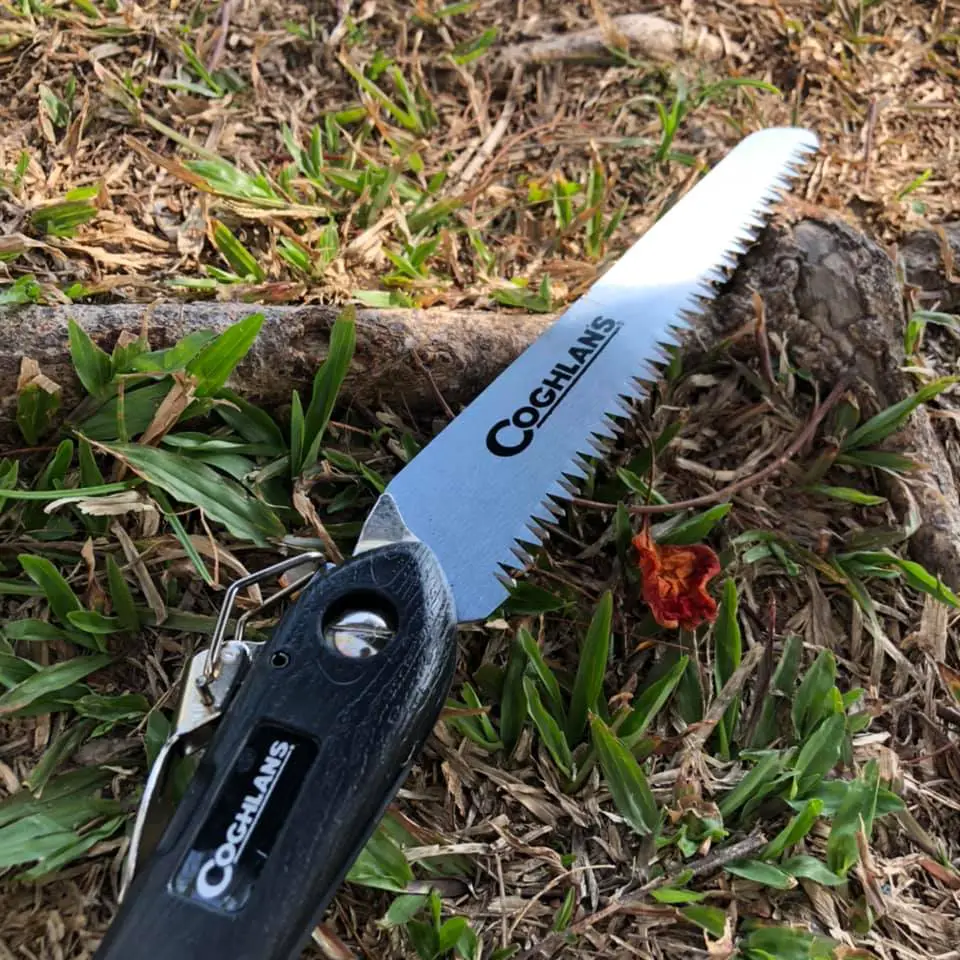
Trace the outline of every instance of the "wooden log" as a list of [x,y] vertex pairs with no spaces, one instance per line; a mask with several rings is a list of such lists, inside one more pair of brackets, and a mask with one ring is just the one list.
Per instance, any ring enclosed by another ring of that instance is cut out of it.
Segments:
[[[263,313],[265,318],[259,337],[229,383],[256,403],[272,408],[289,404],[292,389],[307,387],[327,352],[329,332],[339,310],[328,306],[257,306],[241,304],[168,303],[150,306],[130,304],[55,306],[28,306],[0,311],[0,417],[9,422],[15,403],[16,386],[23,356],[37,361],[43,374],[62,386],[64,408],[82,396],[69,353],[68,318],[72,318],[103,348],[110,352],[122,330],[137,336],[145,326],[152,350],[167,348],[189,333],[206,329],[221,331],[250,313]],[[439,407],[438,394],[452,407],[467,403],[551,323],[553,316],[487,311],[357,310],[357,353],[343,390],[355,401],[405,406],[413,410]]]
[[[841,220],[808,219],[791,226],[770,227],[743,260],[730,285],[698,327],[696,336],[705,346],[752,326],[755,317],[754,292],[759,292],[764,300],[767,329],[786,344],[793,364],[810,372],[825,387],[851,371],[858,376],[852,390],[858,397],[864,419],[915,392],[918,383],[904,371],[905,296],[894,259],[878,245]],[[921,524],[908,544],[911,555],[954,590],[960,589],[960,464],[954,465],[929,410],[922,405],[884,446],[915,458],[927,470],[904,481],[878,471],[878,481],[903,522],[916,508]],[[905,237],[897,256],[908,284],[916,286],[922,298],[950,309],[960,302],[960,280],[952,271],[950,245],[960,254],[960,232],[953,228],[941,235],[931,230]]]
[[634,56],[671,64],[684,54],[712,62],[721,59],[726,53],[723,41],[703,28],[686,28],[674,22],[649,14],[629,14],[609,18],[608,30],[599,25],[585,30],[546,36],[540,39],[506,47],[500,54],[500,60],[509,66],[524,66],[565,61],[604,63],[616,62],[610,47],[626,48]]
[[[904,296],[894,259],[883,249],[841,221],[810,218],[769,227],[744,259],[729,284],[689,337],[686,350],[707,348],[741,330],[746,351],[754,350],[755,292],[762,294],[768,332],[786,344],[794,364],[811,372],[825,390],[842,374],[854,370],[859,377],[854,389],[867,416],[903,398],[916,388],[903,369]],[[62,385],[65,406],[82,395],[69,356],[67,317],[73,317],[108,351],[123,329],[136,335],[145,323],[154,349],[166,347],[190,332],[205,329],[222,330],[250,312],[262,312],[266,319],[260,337],[230,382],[235,389],[268,408],[286,406],[292,388],[308,386],[327,349],[329,331],[338,310],[326,306],[266,307],[235,304],[165,304],[157,306],[125,305],[13,308],[0,312],[0,447],[16,434],[11,430],[17,382],[23,356],[38,362],[41,373]],[[534,340],[556,317],[492,311],[358,310],[356,359],[342,391],[348,400],[425,412],[439,410],[441,398],[455,410],[470,401]],[[922,523],[910,542],[911,555],[954,589],[960,589],[960,464],[955,468],[930,414],[921,406],[890,444],[924,462],[928,470],[906,483],[879,475],[888,497],[902,518],[916,507]],[[921,289],[923,302],[953,310],[960,302],[960,286],[953,264],[960,233],[927,231],[904,238],[897,255],[907,281]]]

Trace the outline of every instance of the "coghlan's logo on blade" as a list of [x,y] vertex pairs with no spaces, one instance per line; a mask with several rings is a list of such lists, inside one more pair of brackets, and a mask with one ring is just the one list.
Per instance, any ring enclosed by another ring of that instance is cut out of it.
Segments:
[[512,457],[524,451],[532,443],[536,430],[542,426],[592,364],[619,332],[623,324],[609,317],[597,316],[588,324],[567,351],[569,361],[557,363],[530,393],[525,404],[515,409],[511,415],[494,423],[486,437],[486,448],[497,457]]

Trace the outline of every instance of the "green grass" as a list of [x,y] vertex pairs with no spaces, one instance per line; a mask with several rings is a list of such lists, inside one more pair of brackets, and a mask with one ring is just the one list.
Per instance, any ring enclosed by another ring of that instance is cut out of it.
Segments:
[[[377,453],[388,439],[412,456],[411,439],[388,425],[346,446],[351,434],[331,433],[339,392],[354,355],[354,314],[347,308],[332,330],[330,355],[318,369],[308,401],[293,393],[290,413],[281,419],[249,403],[225,385],[260,333],[262,317],[254,313],[219,334],[196,333],[163,351],[152,351],[143,339],[103,352],[76,323],[69,329],[74,365],[88,395],[79,418],[67,423],[56,407],[42,408],[32,385],[24,385],[19,399],[22,440],[38,448],[27,460],[0,463],[0,522],[16,537],[30,536],[32,549],[0,563],[4,595],[28,598],[30,614],[7,620],[0,641],[0,717],[58,717],[58,733],[34,766],[26,789],[0,803],[0,865],[26,880],[38,879],[87,856],[98,841],[119,835],[130,821],[129,797],[156,751],[156,730],[167,725],[169,708],[152,704],[118,672],[123,646],[159,624],[157,600],[163,601],[166,630],[209,633],[213,618],[179,613],[180,586],[170,579],[163,594],[148,596],[96,507],[122,495],[155,504],[161,528],[208,584],[211,565],[194,547],[193,534],[212,536],[224,546],[274,546],[302,527],[293,494],[299,482],[310,481],[331,537],[343,551],[398,461]],[[887,549],[854,550],[818,559],[776,532],[746,532],[729,556],[717,622],[699,637],[698,650],[710,650],[712,674],[684,642],[669,644],[629,698],[609,686],[614,653],[623,644],[614,604],[635,573],[586,609],[583,595],[524,581],[513,590],[503,612],[528,624],[514,627],[502,660],[487,662],[448,700],[444,723],[499,764],[510,766],[520,743],[532,744],[570,798],[596,777],[613,817],[646,848],[655,901],[678,903],[682,920],[716,937],[726,921],[722,909],[702,902],[704,891],[679,881],[704,844],[728,844],[762,824],[771,839],[760,851],[725,865],[727,874],[776,890],[792,889],[798,879],[843,888],[860,856],[855,830],[862,824],[869,842],[874,822],[903,807],[873,764],[855,765],[851,740],[871,723],[861,689],[847,685],[830,650],[808,657],[794,636],[784,638],[762,702],[740,690],[707,736],[710,754],[733,773],[708,805],[693,804],[678,817],[668,815],[670,801],[651,787],[652,774],[666,757],[662,732],[679,718],[692,730],[706,719],[712,702],[734,679],[744,659],[740,583],[760,555],[832,575],[880,629],[867,584],[890,576],[953,607],[960,600],[920,566]],[[431,877],[447,863],[442,853],[412,866],[402,851],[416,842],[388,817],[347,880],[394,895],[382,923],[401,929],[422,960],[478,957],[484,940],[463,917],[444,917],[435,894],[407,892],[418,870]],[[151,730],[139,770],[115,795],[109,768],[70,769],[69,757],[79,746],[109,734],[127,736]],[[953,383],[944,379],[865,421],[844,413],[841,449],[850,457],[889,437],[919,403],[929,403]],[[661,541],[684,544],[722,537],[735,508],[722,504],[692,516],[681,513],[655,528]],[[575,656],[550,657],[531,625],[544,616],[584,623]],[[63,543],[94,536],[93,591]],[[812,488],[809,495],[844,499],[866,510],[878,506],[848,482]],[[646,497],[619,469],[601,489],[622,503]],[[743,927],[744,957],[759,956],[763,935]],[[228,244],[224,255],[237,270],[248,269],[244,255]],[[652,441],[658,454],[666,452],[677,431],[668,430]],[[822,857],[809,852],[812,831],[827,836]],[[649,474],[654,458],[640,450],[630,463]],[[33,654],[42,644],[59,651],[51,662],[39,663]],[[191,400],[162,414],[187,382]],[[623,544],[610,545],[624,559]]]

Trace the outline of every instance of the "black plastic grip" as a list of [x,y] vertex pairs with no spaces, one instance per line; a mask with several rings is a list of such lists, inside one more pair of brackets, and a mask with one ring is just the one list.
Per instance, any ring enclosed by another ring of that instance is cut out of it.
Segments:
[[[451,591],[431,551],[421,543],[399,543],[361,554],[330,573],[312,580],[261,652],[224,717],[159,844],[135,878],[95,957],[99,960],[291,960],[299,956],[354,861],[378,823],[432,729],[447,696],[456,661],[456,617]],[[347,610],[372,608],[392,620],[397,632],[378,654],[364,658],[347,658],[324,639],[324,626]]]

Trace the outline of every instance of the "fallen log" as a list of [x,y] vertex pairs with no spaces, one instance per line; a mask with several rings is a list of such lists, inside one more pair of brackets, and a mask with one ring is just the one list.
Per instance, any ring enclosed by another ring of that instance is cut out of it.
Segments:
[[[136,336],[145,328],[152,350],[165,349],[189,333],[205,330],[221,332],[248,314],[262,313],[265,320],[259,336],[229,383],[254,402],[273,409],[290,403],[291,389],[308,387],[327,352],[329,332],[339,310],[329,306],[261,306],[242,304],[170,303],[155,305],[118,304],[44,307],[34,305],[0,311],[0,438],[12,415],[22,357],[37,361],[43,374],[61,385],[64,409],[83,395],[69,353],[68,318],[72,318],[108,353],[123,330]],[[553,316],[483,311],[357,310],[357,352],[343,390],[354,401],[405,405],[414,410],[438,407],[439,395],[452,407],[468,402],[544,330]]]
[[713,61],[722,59],[726,52],[723,41],[703,28],[688,28],[654,15],[644,14],[629,14],[610,18],[607,27],[598,26],[581,31],[576,31],[547,36],[541,39],[520,43],[504,48],[498,57],[508,66],[525,66],[566,61],[602,63],[614,63],[617,59],[613,49],[626,46],[628,54],[666,63],[674,63],[681,56],[688,55],[701,60]]
[[[696,332],[701,344],[713,343],[755,323],[755,291],[763,297],[767,329],[786,345],[794,365],[809,372],[825,387],[852,370],[857,378],[853,387],[865,418],[913,394],[919,385],[904,369],[905,294],[894,259],[878,245],[840,220],[804,220],[791,227],[771,226],[742,261],[727,290],[718,299]],[[948,444],[927,407],[921,406],[885,445],[919,461],[927,470],[906,480],[878,471],[880,485],[904,522],[915,508],[921,523],[908,544],[912,556],[954,590],[960,589],[960,462],[952,462]],[[914,287],[921,301],[938,303],[941,309],[952,309],[960,300],[960,279],[952,273],[952,250],[960,246],[960,232],[953,228],[943,233],[925,231],[905,237],[896,256],[908,287]],[[952,431],[952,419],[944,429]]]
[[[786,346],[795,364],[811,372],[825,390],[851,369],[859,376],[853,388],[867,416],[911,394],[917,385],[903,369],[904,295],[895,262],[885,250],[841,221],[806,219],[792,225],[776,224],[767,229],[689,338],[685,349],[695,352],[754,328],[756,291],[763,297],[768,332]],[[153,350],[169,346],[189,332],[204,329],[222,330],[250,312],[262,312],[266,319],[260,337],[231,380],[231,386],[268,408],[288,405],[292,387],[306,387],[326,354],[328,333],[338,311],[332,307],[264,307],[235,304],[119,305],[20,308],[0,311],[0,447],[11,438],[17,380],[24,355],[38,362],[41,372],[62,386],[65,404],[81,396],[69,354],[66,318],[73,317],[107,351],[123,330],[136,334],[145,323]],[[356,359],[342,390],[347,400],[436,413],[443,401],[455,409],[471,400],[554,320],[554,316],[480,311],[359,310]],[[915,508],[921,523],[910,544],[912,556],[954,589],[960,589],[960,463],[951,462],[950,447],[927,409],[920,407],[890,443],[926,465],[927,471],[905,481],[879,475],[888,497],[902,518]],[[960,304],[960,285],[952,264],[960,233],[952,227],[942,234],[928,230],[905,238],[896,254],[908,285],[918,288],[921,302],[950,310]],[[734,349],[754,350],[751,333]]]

